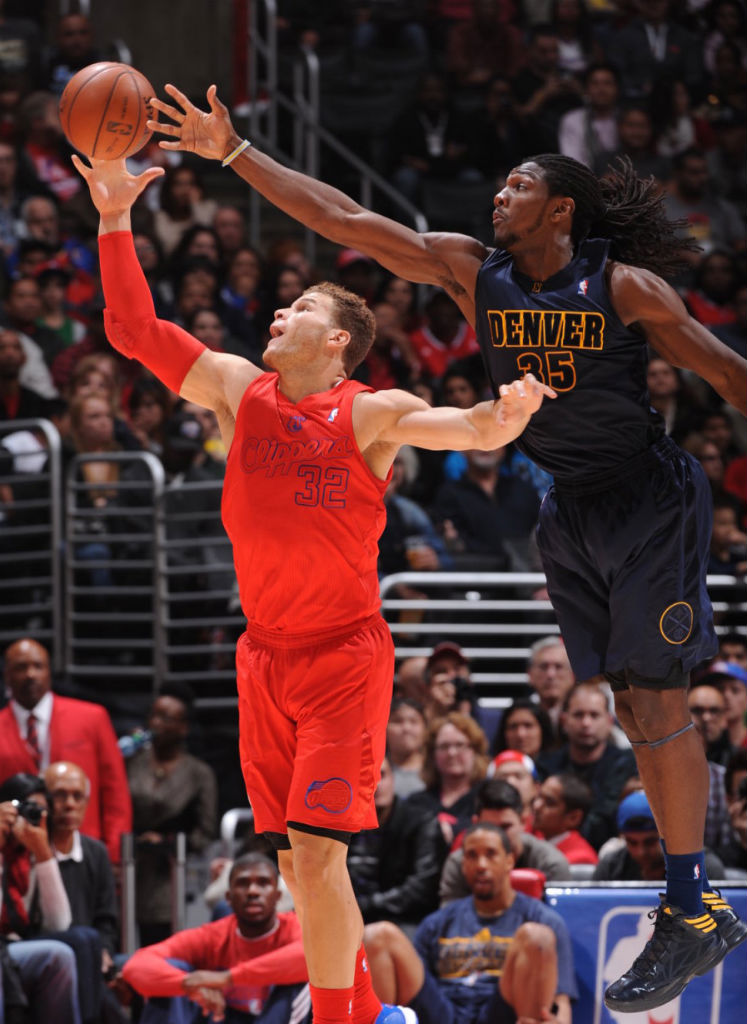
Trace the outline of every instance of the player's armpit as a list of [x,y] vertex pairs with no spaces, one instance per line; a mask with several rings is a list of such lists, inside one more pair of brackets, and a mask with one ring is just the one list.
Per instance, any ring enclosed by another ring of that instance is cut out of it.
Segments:
[[206,348],[192,365],[184,379],[179,390],[179,396],[219,413],[226,411],[235,419],[244,393],[249,384],[264,371],[243,357],[222,353],[216,353]]

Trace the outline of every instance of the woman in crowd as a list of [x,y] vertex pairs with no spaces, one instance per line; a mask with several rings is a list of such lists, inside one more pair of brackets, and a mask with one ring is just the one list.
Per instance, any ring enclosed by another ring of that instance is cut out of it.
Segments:
[[534,759],[541,753],[553,748],[554,740],[552,724],[547,712],[528,698],[518,698],[504,711],[496,733],[492,753],[497,754],[506,749],[515,750]]
[[387,744],[388,758],[393,770],[395,795],[404,798],[425,788],[425,783],[422,777],[425,755],[426,720],[421,704],[412,698],[394,698],[391,707],[387,730]]

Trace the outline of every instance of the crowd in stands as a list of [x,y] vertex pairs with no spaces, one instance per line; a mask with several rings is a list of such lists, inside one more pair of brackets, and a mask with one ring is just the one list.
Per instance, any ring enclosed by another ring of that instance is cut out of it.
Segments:
[[[216,775],[189,747],[194,695],[172,683],[159,690],[143,722],[143,743],[125,759],[105,708],[53,692],[48,653],[34,638],[20,636],[3,654],[7,706],[0,710],[0,945],[4,1020],[69,1024],[189,1021],[202,1011],[270,1024],[300,1024],[310,1012],[299,928],[267,845],[250,834],[235,861],[213,861],[215,922],[172,935],[171,872],[175,834],[185,832],[190,857],[204,857],[217,833]],[[747,355],[747,38],[742,0],[503,0],[325,3],[278,0],[281,47],[313,46],[327,63],[341,56],[344,89],[368,88],[358,57],[377,55],[394,71],[408,59],[420,73],[374,157],[378,168],[418,207],[432,182],[498,187],[510,168],[531,152],[561,151],[604,174],[619,156],[658,180],[670,215],[701,245],[673,283],[693,316],[738,353]],[[557,1020],[567,1024],[577,989],[566,926],[540,899],[544,881],[663,879],[664,863],[653,819],[604,682],[575,680],[561,638],[552,634],[532,646],[521,691],[501,714],[481,706],[467,657],[445,636],[430,655],[398,664],[388,729],[388,751],[375,799],[380,827],[353,838],[348,860],[375,981],[390,1002],[463,998],[477,1015],[499,998],[515,1007],[532,982],[525,961],[555,964]],[[0,551],[21,488],[2,481],[20,468],[11,423],[43,416],[59,430],[66,466],[76,454],[103,456],[78,466],[86,513],[128,501],[113,484],[138,481],[138,470],[105,459],[112,452],[148,452],[161,460],[168,481],[221,481],[226,455],[214,413],[182,400],[107,344],[96,251],[97,218],[69,158],[56,103],[70,76],[103,53],[84,14],[61,16],[55,46],[45,47],[30,4],[0,3],[0,411]],[[417,290],[354,249],[340,249],[326,268],[312,267],[292,237],[256,249],[248,243],[248,205],[206,194],[199,164],[152,143],[130,162],[133,171],[160,164],[167,174],[147,189],[133,211],[135,246],[159,315],[185,327],[209,347],[260,361],[274,312],[325,276],[366,297],[376,317],[376,341],[358,373],[373,388],[405,387],[431,402],[467,407],[489,394],[473,330],[446,294],[434,289],[421,304]],[[551,479],[511,446],[495,452],[399,452],[386,495],[387,520],[380,547],[381,576],[405,570],[539,570],[532,537],[540,501]],[[647,375],[651,402],[671,435],[701,462],[714,491],[711,573],[743,576],[747,569],[747,431],[709,387],[652,353]],[[747,636],[722,632],[719,659],[694,673],[688,706],[709,758],[711,789],[706,834],[708,877],[747,869]],[[476,935],[475,915],[492,920],[481,955],[504,974],[458,995],[440,980],[464,965],[442,960],[438,941]],[[136,910],[140,950],[123,964],[118,903],[121,835],[136,837]],[[215,499],[173,492],[173,502],[188,501],[207,554],[219,513]],[[111,586],[104,542],[80,547],[94,585]],[[433,215],[434,228],[454,226],[458,208]],[[398,585],[396,597],[422,597],[417,587]],[[33,432],[30,449],[44,456],[44,437]]]

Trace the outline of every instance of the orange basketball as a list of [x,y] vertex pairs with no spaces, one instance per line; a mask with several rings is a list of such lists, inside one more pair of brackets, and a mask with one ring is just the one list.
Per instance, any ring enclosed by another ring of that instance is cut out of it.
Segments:
[[125,64],[113,62],[98,62],[85,67],[75,74],[68,83],[60,99],[59,110],[63,131],[73,147],[90,157],[107,160],[130,156],[140,150],[153,134],[145,125],[148,119],[157,119],[157,113],[152,109],[150,101],[154,94],[153,87],[139,71]]

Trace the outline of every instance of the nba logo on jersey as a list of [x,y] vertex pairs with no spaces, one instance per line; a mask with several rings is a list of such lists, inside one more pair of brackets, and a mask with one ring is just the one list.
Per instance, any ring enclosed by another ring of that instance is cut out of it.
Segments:
[[723,980],[723,964],[702,978],[695,979],[679,997],[655,1009],[631,1013],[618,1013],[603,1007],[602,996],[604,989],[626,971],[652,934],[653,923],[649,917],[650,906],[615,906],[603,915],[599,929],[595,1008],[594,1019],[589,1024],[676,1024],[689,1024],[696,1021],[705,1024],[725,1024],[730,1018],[721,1015],[721,995]]
[[331,411],[328,416],[328,422],[333,423],[339,413],[339,407],[334,407]]
[[578,294],[586,296],[588,291],[588,279],[583,279],[578,286]]
[[300,432],[306,419],[306,417],[301,415],[296,415],[289,417],[286,426],[289,432]]

